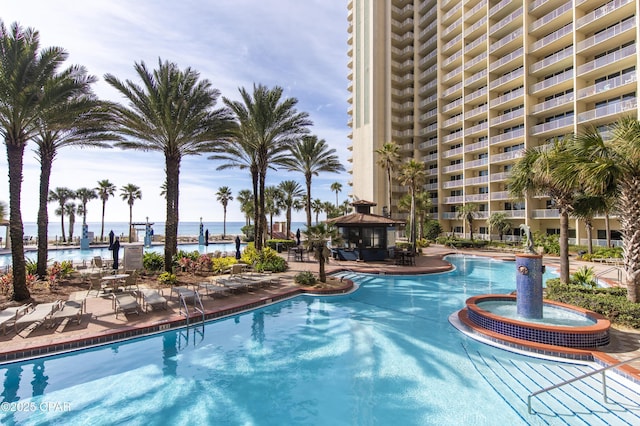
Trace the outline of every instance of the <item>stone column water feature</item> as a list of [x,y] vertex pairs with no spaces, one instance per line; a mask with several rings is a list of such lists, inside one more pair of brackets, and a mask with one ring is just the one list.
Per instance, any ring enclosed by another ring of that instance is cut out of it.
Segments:
[[82,233],[80,243],[80,247],[82,250],[86,250],[90,248],[90,241],[88,229],[88,225],[84,222],[82,225]]
[[516,300],[517,314],[525,318],[532,319],[541,319],[543,316],[543,297],[542,276],[543,272],[542,259],[542,255],[534,254],[516,254],[516,287],[517,293]]

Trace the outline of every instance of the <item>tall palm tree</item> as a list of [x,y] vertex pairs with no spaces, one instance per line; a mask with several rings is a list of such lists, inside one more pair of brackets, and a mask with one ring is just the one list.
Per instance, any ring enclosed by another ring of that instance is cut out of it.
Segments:
[[63,212],[69,217],[69,238],[68,240],[70,243],[73,242],[73,237],[75,221],[75,216],[77,211],[77,207],[75,203],[71,202],[67,202],[64,206]]
[[314,199],[311,203],[311,208],[313,212],[315,215],[315,224],[319,224],[319,214],[324,211],[325,206],[323,201],[319,199]]
[[291,230],[292,210],[300,199],[304,193],[301,185],[297,182],[293,180],[286,180],[279,183],[278,188],[283,192],[283,205],[285,209],[286,219],[286,234],[288,238],[291,234]]
[[81,188],[75,191],[76,197],[80,201],[80,205],[78,207],[78,213],[82,214],[83,218],[83,225],[87,224],[86,223],[86,216],[88,212],[87,209],[87,205],[90,200],[97,199],[98,195],[95,189],[87,188]]
[[240,209],[245,215],[245,223],[247,226],[251,225],[251,219],[254,213],[253,195],[250,190],[245,189],[239,191],[236,198],[240,205]]
[[133,243],[133,229],[132,212],[134,203],[136,199],[141,199],[142,196],[140,187],[134,184],[129,183],[120,188],[121,193],[120,194],[122,199],[128,203],[129,209],[129,236],[128,241]]
[[584,223],[587,234],[587,250],[589,254],[593,254],[593,244],[592,240],[593,224],[593,218],[598,214],[605,213],[608,207],[606,198],[602,196],[595,196],[584,194],[580,194],[574,201],[571,215],[583,221]]
[[307,227],[311,226],[311,212],[312,208],[311,203],[312,199],[311,192],[312,176],[318,176],[320,172],[324,172],[337,173],[346,169],[340,162],[335,149],[329,147],[324,139],[319,139],[313,135],[304,136],[295,144],[291,148],[291,156],[286,165],[287,170],[300,172],[304,175],[306,186],[306,205]]
[[66,243],[64,220],[65,209],[64,207],[68,201],[76,198],[75,192],[68,188],[62,187],[58,187],[53,190],[50,190],[48,200],[50,202],[57,202],[59,206],[60,213],[61,219],[61,229],[62,241]]
[[283,204],[282,200],[284,195],[280,189],[276,186],[267,186],[265,189],[265,213],[269,216],[269,220],[268,233],[270,238],[273,238],[273,217],[280,215]]
[[226,237],[226,226],[227,208],[229,201],[233,201],[232,190],[227,186],[223,186],[218,189],[216,195],[216,199],[222,204],[223,208],[223,239],[227,238]]
[[392,178],[393,174],[400,162],[399,146],[393,142],[388,142],[383,144],[383,146],[375,151],[378,156],[377,164],[381,167],[385,169],[387,177],[387,203],[389,214],[391,211],[392,183]]
[[426,174],[424,164],[413,159],[410,159],[399,168],[398,181],[409,188],[409,192],[411,199],[410,216],[411,216],[409,241],[412,245],[414,253],[416,249],[416,194],[419,188],[421,188],[426,178]]
[[623,246],[625,277],[628,300],[638,303],[640,290],[640,120],[630,117],[625,117],[618,120],[612,127],[612,137],[606,141],[596,129],[591,128],[577,135],[573,154],[582,161],[575,165],[579,172],[579,177],[590,191],[597,194],[604,194],[616,191],[618,195],[616,205],[620,221]]
[[259,251],[264,245],[264,230],[266,226],[265,203],[265,189],[267,170],[286,162],[290,146],[309,130],[306,128],[312,124],[307,113],[297,111],[295,107],[298,101],[294,98],[282,98],[283,89],[277,86],[270,90],[266,86],[254,84],[252,94],[243,88],[239,89],[242,101],[233,101],[224,97],[225,104],[233,111],[240,126],[233,140],[225,145],[219,147],[218,153],[210,159],[225,161],[218,169],[232,168],[249,169],[252,179],[254,202],[255,246]]
[[324,223],[320,223],[315,225],[308,227],[305,233],[306,238],[305,243],[307,249],[312,251],[316,260],[318,260],[319,266],[319,280],[322,282],[326,282],[325,263],[329,261],[331,252],[327,245],[330,241],[335,245],[340,245],[340,238],[337,230],[333,227],[329,227]]
[[554,202],[559,211],[560,219],[560,234],[559,238],[560,252],[560,279],[562,283],[569,283],[569,251],[568,240],[569,216],[576,193],[580,186],[577,176],[567,173],[567,168],[574,160],[568,150],[568,141],[562,138],[549,145],[526,149],[524,155],[516,163],[512,169],[507,184],[511,193],[517,197],[541,195],[549,196]]
[[12,24],[9,30],[0,19],[0,136],[4,139],[7,155],[9,182],[9,225],[13,271],[13,299],[19,301],[26,300],[31,296],[26,284],[26,270],[24,252],[24,235],[21,211],[21,187],[23,176],[23,157],[27,142],[37,136],[44,113],[69,99],[78,87],[68,76],[74,72],[70,70],[58,71],[68,56],[62,48],[56,47],[40,49],[39,33],[33,29],[20,27],[17,23]]
[[488,220],[488,224],[490,228],[498,232],[500,240],[502,241],[504,234],[512,229],[511,223],[507,219],[506,214],[501,212],[494,212],[489,216]]
[[98,181],[98,185],[95,189],[97,192],[98,196],[102,203],[101,228],[100,241],[104,241],[104,229],[105,217],[106,203],[110,197],[115,196],[116,186],[108,180],[106,179]]
[[458,219],[462,219],[468,225],[470,232],[470,238],[473,242],[473,224],[474,220],[477,216],[478,212],[478,208],[477,204],[471,203],[467,203],[456,207]]
[[[66,77],[68,81],[66,84],[72,84],[77,86],[76,92],[66,100],[55,107],[47,110],[40,119],[38,135],[33,139],[36,145],[35,151],[41,167],[40,178],[38,222],[38,241],[48,241],[48,203],[49,185],[53,162],[60,150],[66,147],[85,147],[110,148],[109,141],[118,139],[109,129],[112,122],[108,104],[98,100],[92,92],[90,85],[96,81],[96,77],[87,74],[86,68],[76,66],[70,68]],[[37,275],[42,276],[46,275],[47,261],[47,244],[38,244]]]
[[111,74],[105,75],[105,80],[122,94],[128,101],[128,106],[117,105],[115,109],[117,118],[118,132],[129,139],[115,145],[127,149],[160,152],[164,154],[167,188],[166,201],[165,240],[165,271],[171,271],[173,267],[173,258],[177,251],[179,184],[180,165],[183,157],[214,151],[214,147],[229,138],[235,126],[228,109],[224,108],[214,109],[220,92],[213,88],[209,80],[201,79],[198,72],[190,68],[181,71],[176,64],[158,59],[158,69],[150,71],[144,62],[136,63],[134,68],[142,84],[138,84],[130,80],[121,81]]
[[[433,206],[431,201],[430,194],[424,191],[417,191],[415,197],[415,203],[417,227],[417,239],[423,239],[425,222],[430,218],[430,211]],[[400,198],[398,206],[401,211],[410,211],[411,205],[411,198],[409,194],[407,194]]]
[[337,209],[339,203],[338,198],[339,191],[340,193],[342,189],[342,184],[338,182],[333,182],[335,183],[332,183],[330,188],[331,190],[332,191],[336,193],[336,203],[335,205]]

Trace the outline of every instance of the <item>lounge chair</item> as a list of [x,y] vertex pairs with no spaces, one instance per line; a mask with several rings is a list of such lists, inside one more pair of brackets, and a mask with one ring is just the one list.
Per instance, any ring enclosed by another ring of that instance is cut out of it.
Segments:
[[250,282],[237,278],[221,279],[216,280],[218,284],[225,287],[234,292],[244,291],[248,290]]
[[113,293],[113,308],[115,312],[117,319],[118,313],[122,313],[126,315],[135,313],[135,314],[139,315],[140,310],[140,306],[138,302],[134,296],[130,293]]
[[211,297],[226,296],[228,295],[228,290],[226,287],[208,282],[202,282],[198,284],[198,288],[204,290],[206,295]]
[[163,296],[156,290],[152,289],[139,289],[137,292],[140,296],[142,300],[142,306],[144,311],[148,312],[150,307],[155,310],[160,308],[166,310],[168,306],[167,305],[167,299]]
[[68,300],[61,304],[60,309],[54,312],[49,319],[48,327],[53,328],[57,326],[57,332],[62,332],[68,323],[71,322],[81,323],[82,315],[86,310],[86,302],[84,298],[82,301]]
[[179,299],[180,297],[184,299],[186,300],[184,301],[190,300],[195,304],[196,295],[196,291],[195,291],[183,286],[176,286],[171,288],[171,297],[172,299],[174,293],[178,295]]
[[24,335],[21,337],[26,337],[51,317],[60,307],[62,301],[57,301],[50,303],[43,303],[37,305],[23,315],[18,317],[14,323],[15,333],[19,335],[22,330],[19,327],[26,326]]
[[27,304],[16,307],[11,307],[7,308],[0,312],[0,324],[3,330],[3,334],[6,335],[7,333],[7,326],[13,325],[16,319],[32,306],[30,304]]

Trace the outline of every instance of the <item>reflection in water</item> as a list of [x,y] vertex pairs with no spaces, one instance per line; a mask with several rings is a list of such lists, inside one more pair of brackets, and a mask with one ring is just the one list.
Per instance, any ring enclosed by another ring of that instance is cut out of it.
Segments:
[[177,345],[177,332],[171,332],[169,333],[163,333],[163,346],[162,350],[163,368],[163,374],[166,376],[177,376],[177,356],[178,352]]
[[32,385],[32,396],[38,396],[43,395],[46,388],[48,384],[49,377],[44,374],[45,371],[44,360],[40,359],[34,361],[33,369],[33,373],[34,377],[31,383]]
[[251,328],[251,335],[253,340],[260,343],[262,345],[265,339],[264,322],[264,315],[262,311],[257,311],[253,313],[253,320]]
[[22,367],[14,364],[11,364],[6,367],[6,370],[4,384],[4,388],[2,394],[2,402],[15,402],[17,399],[17,393],[21,379]]

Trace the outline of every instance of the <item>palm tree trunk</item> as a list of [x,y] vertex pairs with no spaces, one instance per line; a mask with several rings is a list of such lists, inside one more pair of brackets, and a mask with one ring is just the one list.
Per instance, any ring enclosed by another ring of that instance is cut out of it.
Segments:
[[610,218],[608,213],[609,212],[605,213],[605,219],[606,239],[606,245],[607,247],[611,247],[611,239],[610,222]]
[[559,238],[560,256],[560,279],[562,284],[568,284],[570,279],[569,270],[569,262],[568,239],[569,218],[566,207],[562,207],[560,210],[560,234]]
[[172,272],[173,268],[173,258],[177,251],[177,237],[179,214],[178,206],[179,188],[180,157],[175,157],[167,156],[165,161],[166,165],[167,185],[167,199],[165,233],[165,248],[164,253],[165,271]]
[[105,215],[106,203],[106,199],[103,198],[102,201],[102,207],[101,226],[100,242],[104,241],[104,231]]
[[585,225],[587,236],[588,241],[587,246],[588,252],[589,254],[593,254],[593,250],[592,235],[593,226],[591,222],[591,220],[585,220]]
[[132,212],[133,204],[131,203],[129,203],[130,210],[129,225],[129,243],[133,242],[133,238],[132,219]]
[[319,280],[324,283],[326,282],[325,260],[325,259],[322,252],[324,248],[320,248],[316,250],[320,251],[319,252],[318,260],[319,264]]
[[625,283],[627,290],[627,297],[630,302],[639,303],[638,295],[640,291],[640,180],[630,175],[627,179],[622,179],[620,195],[618,202],[619,206],[621,227],[624,231],[622,234],[622,239],[624,250]]
[[416,252],[416,224],[415,226],[416,218],[415,195],[415,189],[411,187],[411,208],[410,206],[411,211],[410,216],[411,214],[410,242],[412,245],[413,254]]
[[26,284],[26,269],[24,253],[24,237],[23,224],[21,214],[21,186],[23,175],[23,157],[25,144],[18,142],[11,143],[11,140],[5,140],[7,151],[9,182],[9,196],[10,200],[9,213],[10,223],[9,227],[11,242],[12,267],[13,275],[13,299],[17,301],[22,301],[30,298],[30,293]]
[[66,243],[65,229],[64,222],[64,204],[61,200],[60,204],[61,222],[62,243]]
[[227,209],[226,205],[223,205],[223,239],[227,238],[226,237],[226,221]]
[[286,231],[287,231],[286,238],[289,239],[291,234],[291,214],[292,216],[291,208],[292,207],[288,206],[286,212],[286,220],[287,224]]
[[312,219],[311,214],[311,176],[307,175],[306,177],[305,175],[305,180],[307,193],[306,202],[306,207],[305,205],[306,211],[307,227],[310,227]]
[[266,167],[265,167],[259,177],[259,191],[260,217],[259,215],[261,232],[260,245],[261,250],[265,245],[266,239],[267,221],[265,207],[265,198],[266,176]]
[[45,277],[47,272],[48,244],[48,198],[50,177],[52,164],[52,160],[49,156],[43,155],[41,159],[41,168],[39,192],[38,226],[37,268],[36,275],[41,279]]
[[391,215],[391,200],[392,196],[391,185],[392,184],[391,169],[390,167],[387,167],[387,183],[388,189],[387,187],[387,191],[388,211],[390,217]]
[[261,250],[262,246],[260,242],[261,240],[260,220],[259,195],[259,173],[256,167],[251,167],[252,177],[253,194],[254,202],[254,244],[257,251]]

